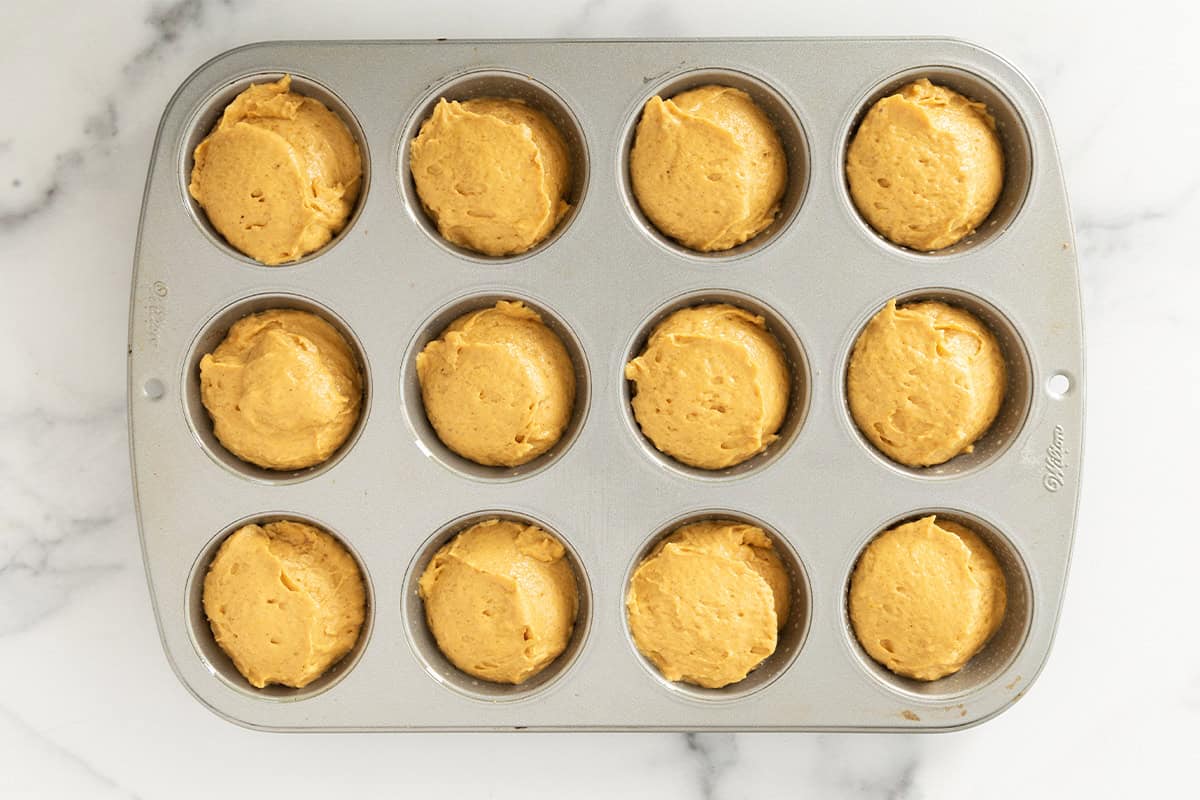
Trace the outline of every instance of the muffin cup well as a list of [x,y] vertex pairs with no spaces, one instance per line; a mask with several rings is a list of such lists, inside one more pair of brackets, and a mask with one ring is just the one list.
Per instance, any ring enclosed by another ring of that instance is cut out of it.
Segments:
[[[998,237],[1016,221],[1028,195],[1034,170],[1034,155],[1030,137],[1022,114],[1008,96],[990,81],[973,72],[956,67],[931,65],[906,70],[883,79],[858,101],[841,134],[834,174],[841,176],[837,184],[846,211],[859,223],[857,227],[869,239],[895,252],[922,258],[934,259],[957,255],[976,249]],[[975,231],[949,247],[934,251],[919,251],[894,243],[875,230],[859,213],[850,194],[845,167],[849,146],[862,120],[875,103],[919,78],[927,78],[933,84],[947,87],[973,101],[984,103],[994,118],[1004,157],[1004,178],[1002,190],[993,209]]]
[[[186,419],[201,448],[217,463],[238,476],[263,483],[288,484],[311,479],[331,469],[353,448],[365,426],[370,411],[371,391],[371,375],[364,346],[347,322],[325,306],[299,295],[284,293],[261,293],[240,299],[226,306],[209,319],[193,339],[184,362],[181,393]],[[212,420],[201,399],[199,363],[204,355],[212,352],[224,339],[235,322],[251,314],[276,309],[289,309],[313,313],[333,326],[350,346],[363,378],[363,396],[358,420],[346,439],[326,461],[301,470],[271,470],[243,460],[227,450],[215,436]]]
[[[439,84],[421,100],[404,125],[396,151],[400,194],[410,217],[439,247],[467,260],[490,265],[512,263],[540,253],[565,233],[577,216],[584,201],[589,179],[589,155],[582,125],[565,100],[546,85],[525,74],[499,69],[470,71],[447,79]],[[410,168],[410,144],[418,135],[422,125],[432,114],[439,100],[464,101],[482,97],[494,97],[520,100],[546,115],[561,133],[566,144],[573,179],[565,198],[572,208],[546,238],[525,252],[507,256],[490,256],[447,241],[439,232],[436,224],[425,209],[417,192]]]
[[[590,404],[591,374],[581,341],[564,319],[542,302],[523,294],[496,290],[472,293],[446,304],[423,322],[405,352],[400,378],[401,403],[409,424],[425,453],[453,472],[472,479],[488,481],[512,481],[532,476],[546,469],[567,452],[584,426]],[[558,442],[546,452],[526,463],[515,467],[488,466],[477,463],[454,452],[442,442],[426,415],[416,365],[416,357],[430,341],[436,340],[450,324],[464,314],[492,307],[500,300],[519,300],[542,317],[542,322],[559,337],[567,351],[575,371],[576,389],[572,416]]]
[[[718,68],[687,70],[660,81],[638,100],[619,137],[620,149],[616,171],[619,195],[627,212],[640,230],[653,241],[674,254],[703,263],[717,263],[739,259],[756,252],[778,239],[793,222],[803,202],[809,183],[809,147],[803,125],[791,102],[778,90],[762,79],[738,70]],[[775,127],[788,161],[788,182],[775,220],[764,230],[746,242],[726,250],[703,253],[686,247],[658,230],[642,211],[633,189],[630,171],[630,156],[645,103],[656,95],[668,99],[683,92],[710,84],[732,87],[746,92],[766,114]]]
[[[587,641],[592,621],[592,592],[589,578],[578,553],[558,529],[528,514],[505,510],[472,512],[446,524],[425,541],[410,564],[403,582],[404,594],[401,603],[401,611],[408,640],[414,655],[434,681],[467,697],[485,702],[507,702],[524,700],[542,693],[560,680],[577,660]],[[419,581],[430,561],[439,549],[460,533],[476,524],[491,519],[508,520],[522,524],[532,524],[552,535],[563,545],[577,581],[578,608],[574,627],[566,648],[551,663],[519,685],[495,683],[471,676],[455,667],[441,651],[426,621],[424,603],[419,594]]]
[[[634,656],[654,680],[667,691],[690,700],[706,703],[737,701],[765,689],[791,667],[804,644],[810,627],[812,614],[812,594],[807,572],[803,562],[789,540],[774,527],[759,519],[744,513],[723,509],[704,509],[687,513],[664,524],[645,540],[626,569],[619,598],[622,629]],[[630,629],[625,602],[634,573],[643,561],[663,539],[685,525],[708,520],[723,520],[759,527],[769,536],[789,575],[792,595],[788,620],[779,632],[776,650],[740,681],[717,689],[706,688],[680,681],[669,681],[639,650]]]
[[[365,206],[370,184],[372,160],[363,128],[349,106],[334,92],[314,79],[291,71],[257,72],[230,80],[210,94],[194,111],[186,127],[180,146],[178,166],[182,199],[193,220],[211,243],[234,259],[250,266],[268,269],[284,268],[306,263],[319,257],[337,244],[349,234]],[[360,150],[362,172],[359,193],[355,206],[342,230],[322,247],[296,260],[276,265],[266,265],[235,248],[213,227],[204,210],[188,191],[194,163],[194,151],[201,141],[210,134],[231,102],[251,85],[274,82],[286,75],[291,75],[291,91],[318,100],[339,117],[349,130]]]
[[1031,357],[1019,330],[1004,313],[983,299],[964,291],[950,288],[926,288],[903,293],[895,297],[897,306],[924,301],[940,301],[967,311],[979,319],[995,336],[1004,356],[1007,369],[1007,384],[1002,404],[993,423],[975,443],[973,451],[958,455],[941,464],[927,467],[912,467],[893,460],[878,449],[868,440],[856,423],[850,410],[847,383],[850,359],[855,345],[870,321],[886,305],[886,300],[876,305],[860,319],[842,355],[842,370],[837,386],[844,418],[857,441],[882,464],[889,468],[916,478],[931,479],[958,477],[979,471],[1002,456],[1022,432],[1032,404],[1034,373]]
[[[861,542],[853,560],[846,568],[845,587],[841,597],[841,614],[847,647],[866,675],[890,690],[914,700],[941,703],[959,700],[981,689],[1001,675],[1020,653],[1032,627],[1034,598],[1028,566],[1011,539],[992,524],[978,516],[963,511],[939,508],[928,508],[896,517],[880,526]],[[866,547],[879,535],[899,525],[931,515],[961,524],[979,535],[996,556],[1005,576],[1007,597],[1005,616],[998,630],[977,654],[958,672],[933,681],[922,681],[898,675],[873,659],[859,643],[849,617],[849,589],[853,571]]]
[[[790,447],[803,427],[809,407],[811,379],[807,356],[802,342],[783,316],[768,305],[748,295],[731,290],[713,289],[686,293],[663,303],[642,322],[626,347],[617,378],[621,391],[622,415],[630,432],[646,455],[666,468],[687,477],[702,480],[717,480],[743,477],[768,467]],[[776,434],[778,438],[762,452],[736,465],[716,471],[687,465],[659,450],[643,433],[632,408],[632,400],[635,393],[634,383],[624,377],[624,366],[642,353],[655,327],[673,313],[685,308],[717,303],[725,303],[763,317],[768,330],[776,337],[784,351],[791,375],[791,387],[787,411],[783,422]]]
[[[330,690],[353,670],[368,645],[374,624],[375,597],[372,582],[362,557],[340,534],[327,525],[307,515],[288,512],[273,512],[248,516],[230,524],[209,541],[194,562],[186,585],[184,614],[190,638],[198,656],[214,676],[234,691],[262,700],[287,702],[307,699]],[[275,684],[260,689],[252,686],[238,670],[231,659],[216,642],[203,606],[204,581],[210,565],[224,541],[242,527],[252,524],[262,525],[282,520],[293,521],[310,525],[330,534],[343,546],[355,561],[362,579],[366,596],[366,606],[363,624],[354,647],[322,675],[302,689]]]

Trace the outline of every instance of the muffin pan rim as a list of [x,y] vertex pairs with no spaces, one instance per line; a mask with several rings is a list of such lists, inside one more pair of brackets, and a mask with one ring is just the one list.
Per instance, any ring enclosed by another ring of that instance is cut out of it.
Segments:
[[[179,142],[178,167],[182,203],[205,239],[240,265],[270,270],[301,266],[316,260],[334,248],[352,231],[365,209],[373,176],[373,161],[365,131],[358,117],[342,96],[322,81],[300,70],[255,69],[232,77],[215,87],[188,112],[187,122]],[[359,148],[361,164],[360,188],[354,207],[341,230],[319,248],[294,260],[273,265],[268,265],[238,250],[215,229],[201,206],[190,194],[189,187],[196,146],[211,133],[228,104],[239,94],[261,79],[261,83],[276,81],[286,75],[292,79],[291,91],[317,98],[344,123]]]
[[[919,56],[922,49],[938,48],[974,57],[990,64],[1008,77],[998,82],[1003,86],[1012,85],[1011,91],[1020,96],[1015,98],[1025,111],[1032,114],[1030,130],[1035,146],[1041,145],[1049,155],[1043,161],[1039,170],[1031,179],[1030,197],[1024,209],[1026,215],[1030,208],[1037,207],[1055,218],[1051,227],[1062,226],[1063,247],[1065,252],[1070,252],[1072,243],[1062,190],[1061,177],[1053,154],[1054,147],[1044,109],[1022,77],[996,57],[972,45],[943,39],[911,40],[848,39],[844,40],[817,39],[798,39],[792,40],[660,41],[640,41],[627,43],[608,41],[570,42],[510,42],[436,43],[428,42],[392,43],[377,42],[365,43],[267,43],[238,49],[213,60],[192,76],[176,94],[161,126],[156,149],[161,152],[164,141],[170,141],[178,123],[170,118],[172,110],[178,101],[197,91],[194,84],[198,84],[200,76],[206,78],[206,72],[225,72],[231,63],[236,64],[240,61],[262,61],[262,50],[299,48],[299,61],[313,61],[317,66],[307,71],[311,74],[329,75],[338,73],[340,68],[331,56],[351,54],[351,61],[357,49],[374,50],[377,54],[389,47],[403,56],[405,46],[425,53],[435,61],[443,60],[445,52],[455,53],[454,58],[462,63],[469,63],[480,57],[488,63],[516,64],[530,52],[553,52],[556,47],[564,51],[592,48],[596,51],[628,50],[636,58],[640,52],[643,56],[648,49],[656,51],[655,61],[667,61],[678,56],[685,60],[694,57],[701,63],[714,63],[713,52],[732,52],[731,56],[719,60],[738,66],[761,58],[773,48],[779,53],[782,61],[798,59],[804,61],[804,51],[813,50],[837,59],[839,51],[856,55],[866,54],[866,61],[871,63],[897,60],[912,63],[921,63],[926,60],[912,55],[915,51]],[[754,727],[777,729],[804,729],[819,730],[842,729],[941,729],[961,727],[977,723],[997,713],[1012,702],[1013,696],[1008,694],[1002,702],[997,703],[998,692],[983,692],[975,696],[971,716],[962,719],[930,718],[914,723],[906,718],[902,720],[877,716],[875,711],[849,706],[849,716],[844,716],[840,722],[832,717],[818,713],[814,716],[804,713],[797,716],[795,703],[789,702],[787,693],[774,696],[781,708],[773,711],[757,702],[754,695],[747,698],[736,713],[730,711],[731,716],[715,717],[710,714],[704,714],[662,709],[664,713],[656,717],[656,722],[627,717],[624,721],[612,719],[600,709],[583,706],[584,715],[570,714],[570,723],[554,721],[534,708],[543,704],[530,704],[517,720],[506,721],[506,717],[484,714],[475,715],[466,722],[453,703],[447,703],[439,721],[426,718],[424,710],[416,716],[392,717],[390,722],[370,715],[357,717],[353,720],[335,718],[332,708],[318,696],[305,703],[306,710],[301,719],[286,713],[277,714],[260,712],[244,704],[225,699],[193,685],[189,679],[194,675],[193,667],[184,659],[177,658],[172,652],[178,652],[176,631],[159,616],[158,621],[169,659],[188,688],[205,704],[223,716],[250,727],[274,729],[376,729],[380,728],[397,729],[415,728],[434,729],[493,729],[518,728],[557,729],[607,729],[615,727],[632,727],[642,729],[701,729],[724,730]],[[166,557],[162,542],[150,534],[160,527],[162,517],[160,504],[153,490],[153,483],[146,475],[144,466],[139,467],[137,459],[139,455],[146,461],[146,444],[166,436],[167,441],[175,438],[167,425],[159,423],[154,399],[137,397],[133,389],[154,376],[158,369],[153,362],[162,357],[157,328],[158,323],[152,317],[160,312],[154,310],[153,300],[148,299],[149,288],[156,284],[151,279],[157,276],[141,274],[148,270],[153,270],[161,257],[161,249],[155,237],[161,235],[155,232],[157,227],[161,227],[162,210],[152,204],[152,198],[161,182],[162,157],[152,165],[146,200],[143,206],[143,220],[136,257],[139,268],[135,273],[131,304],[130,403],[130,414],[133,425],[131,432],[131,447],[134,457],[136,489],[139,501],[139,528],[143,535],[142,544],[156,608],[160,611],[168,607],[162,600],[172,594],[171,586],[175,580],[168,572],[164,573],[161,567]],[[1031,442],[1034,435],[1046,431],[1053,420],[1047,418],[1051,411],[1057,411],[1056,418],[1062,417],[1067,426],[1067,443],[1076,448],[1082,411],[1081,407],[1084,391],[1083,366],[1074,350],[1078,345],[1078,289],[1074,279],[1074,256],[1064,256],[1060,259],[1070,265],[1069,272],[1063,273],[1057,283],[1065,292],[1058,298],[1067,315],[1064,321],[1067,333],[1065,342],[1052,344],[1046,343],[1045,350],[1055,355],[1048,355],[1046,361],[1058,371],[1067,372],[1075,379],[1076,385],[1068,397],[1057,405],[1043,397],[1044,392],[1036,392],[1027,423],[1026,441],[1021,443],[1022,452],[1015,454],[1011,452],[991,467],[990,476],[1000,479],[1006,476],[1016,478],[1019,462],[1027,460],[1032,453],[1023,445]],[[781,307],[776,305],[776,298],[781,287],[778,270],[783,262],[790,259],[773,247],[762,251],[754,257],[754,263],[741,262],[736,266],[737,273],[730,272],[722,273],[728,279],[720,282],[733,287],[735,291],[747,291],[747,280],[753,280],[755,287],[748,292],[752,296],[761,296],[771,305],[780,309],[780,316],[794,328],[797,321],[803,322],[805,330],[815,330],[828,324],[806,319],[797,320],[795,315],[813,304],[789,300]],[[1049,597],[1050,619],[1035,620],[1039,650],[1035,657],[1020,659],[1029,663],[1026,670],[1032,677],[1040,669],[1054,624],[1054,617],[1061,602],[1061,573],[1065,571],[1065,562],[1068,555],[1071,535],[1071,520],[1074,510],[1073,504],[1070,510],[1053,512],[1050,516],[1065,525],[1054,536],[1065,530],[1066,534],[1052,550],[1051,554],[1043,557],[1043,562],[1053,562],[1050,569],[1041,571],[1043,577],[1035,580],[1034,593],[1039,598]],[[511,280],[514,286],[529,289],[542,264],[550,264],[557,259],[569,262],[570,256],[578,253],[580,241],[587,242],[589,226],[594,227],[595,221],[613,219],[607,198],[593,194],[585,215],[589,224],[574,230],[572,237],[564,238],[550,260],[531,258],[517,265],[496,280]],[[828,214],[828,200],[822,196],[829,192],[827,177],[819,162],[813,162],[809,190],[806,197],[804,213],[797,218],[786,235],[786,240],[792,244],[805,244],[809,241],[803,234],[811,235],[813,227],[820,223],[832,224],[832,233],[835,237],[844,238],[841,222]],[[605,650],[610,650],[613,642],[603,641],[607,621],[597,616],[597,626],[593,636],[600,638],[580,658],[580,670],[586,666],[585,676],[595,671],[597,667],[615,667],[614,674],[618,680],[623,673],[620,667],[604,656]],[[888,268],[886,258],[874,258],[868,254],[859,254],[852,245],[850,249],[856,259],[868,263],[873,262],[871,276],[878,276],[882,287],[897,281],[903,286],[911,277],[900,262]],[[806,353],[810,357],[815,374],[814,383],[829,379],[828,346],[823,336],[812,342],[805,339]],[[824,433],[814,430],[812,439],[804,442],[804,453],[795,452],[800,448],[791,449],[787,465],[793,469],[811,463],[812,451],[829,445],[831,438]],[[990,244],[986,251],[981,253],[985,259],[995,261],[1011,250],[1011,245],[1031,236],[1036,239],[1036,231],[1029,233],[1038,226],[1032,225]],[[603,335],[593,336],[594,319],[587,315],[578,318],[563,307],[563,316],[579,327],[584,350],[595,359],[597,339],[604,339]],[[346,461],[343,468],[325,480],[312,482],[304,485],[323,491],[330,489],[333,483],[351,480],[362,471],[358,468],[368,455],[363,453],[363,457]],[[760,516],[771,516],[765,513],[771,501],[767,501],[763,506],[743,502],[746,492],[746,481],[737,481],[722,487],[722,491],[731,493],[735,498],[722,503],[731,507],[743,507]],[[955,487],[947,486],[947,505],[959,507],[979,507],[984,518],[992,516],[991,506],[987,504],[980,506],[971,503],[970,487],[958,481]],[[802,654],[789,672],[777,679],[803,694],[805,685],[801,681],[812,677],[810,666],[811,659]],[[823,392],[810,391],[810,416],[806,423],[806,430],[815,423],[820,423],[820,427],[828,427],[830,410],[827,399],[821,396]],[[522,485],[522,492],[531,492],[534,499],[520,504],[539,514],[545,508],[544,501],[537,499],[544,496],[546,481],[544,477]],[[598,418],[580,435],[593,445],[597,442],[597,428],[604,430],[612,426],[614,419],[608,408],[596,408]],[[380,361],[379,369],[389,373],[393,368],[385,345],[382,349],[384,356],[380,359],[380,337],[369,330],[363,330],[363,337],[368,351],[373,352]],[[580,107],[585,112],[581,120],[585,129],[599,131],[593,134],[601,144],[611,132],[605,127],[608,121],[606,117],[592,116],[587,113],[588,109]],[[361,250],[361,237],[349,237],[343,246],[327,253],[327,257],[337,264]],[[823,642],[822,625],[812,625],[804,653],[817,646],[817,652],[811,653],[814,658],[826,657],[830,655]],[[814,617],[823,616],[821,609],[824,593],[827,589],[825,577],[821,573],[822,569],[819,564],[817,571],[813,576],[814,606]],[[1035,358],[1043,353],[1044,330],[1038,317],[1040,305],[1031,303],[1034,326],[1032,335],[1039,338],[1033,344],[1030,355]],[[564,682],[572,681],[573,697],[578,696],[585,701],[588,696],[595,696],[598,688],[588,686],[585,679],[581,684],[579,670],[566,677]],[[314,278],[320,283],[321,275],[330,264],[321,263],[322,270],[296,270],[295,274],[278,277],[286,284],[290,285],[308,278]],[[371,668],[379,665],[366,663],[373,659],[369,653],[356,670],[355,687],[345,687],[353,695],[370,677]],[[911,506],[922,504],[910,502],[915,494],[881,475],[881,486],[893,488],[897,493],[896,503]],[[1074,504],[1078,486],[1077,470],[1068,475],[1061,497]],[[345,294],[337,291],[332,297],[324,291],[318,291],[311,294],[328,307],[343,308],[343,301],[334,298]],[[778,487],[780,482],[763,471],[754,482],[756,488],[769,489]],[[818,121],[815,132],[809,129],[810,142],[813,152],[822,149],[820,141],[824,135],[822,124]],[[231,507],[237,509],[251,493],[236,487],[229,487],[231,491]],[[561,301],[556,299],[566,286],[568,292],[573,284],[568,281],[551,292],[546,293],[551,307],[558,309]],[[582,456],[578,459],[570,459],[560,462],[564,477],[579,474],[576,462],[582,460]],[[774,74],[767,82],[777,87],[783,73],[773,60],[770,68],[762,70],[762,74]],[[394,435],[394,427],[385,415],[377,420],[381,437]],[[594,391],[612,393],[612,387],[608,385],[609,376],[597,374]],[[366,135],[373,139],[381,139],[379,127],[371,118],[366,118]],[[176,294],[176,282],[186,287],[188,282],[184,273],[171,277],[172,273],[165,276],[172,280],[171,288],[172,297],[181,296]],[[972,274],[963,273],[964,284],[973,291],[980,276],[977,270],[971,269]],[[389,201],[377,192],[372,194],[372,203],[377,211],[390,205]],[[362,105],[360,92],[353,90],[346,93],[347,104],[356,107]],[[477,279],[460,277],[465,274],[462,270],[455,271],[451,266],[451,280],[456,276],[465,281],[460,287],[474,286]],[[164,329],[163,341],[170,346],[177,323],[173,326],[168,322]],[[603,163],[596,161],[592,179],[599,181],[605,177]],[[376,654],[386,658],[394,656],[376,636],[378,646]],[[693,495],[681,482],[678,487],[684,499],[679,501],[689,506],[693,502],[685,499]],[[984,293],[988,300],[1004,308],[1007,301],[1003,297],[994,297],[989,293]],[[562,78],[564,96],[571,97],[571,79]],[[686,265],[668,266],[664,268],[672,275],[679,273]],[[588,549],[592,544],[585,537],[582,558],[590,560]],[[884,57],[872,54],[882,49],[901,52]],[[683,286],[677,286],[676,291],[694,282],[694,276],[681,278]],[[646,471],[634,463],[629,471],[640,476]],[[1034,535],[1040,526],[1024,531],[1024,538]],[[581,535],[589,538],[596,535],[595,531],[588,532],[581,528]],[[270,492],[289,493],[289,487],[280,487]],[[650,697],[645,708],[652,709],[658,707]],[[1044,376],[1039,372],[1035,377],[1035,385],[1039,385]],[[358,444],[373,452],[373,446],[369,442]],[[561,705],[560,701],[547,697],[551,706]],[[834,440],[841,441],[843,437],[837,431],[828,431],[835,434]],[[378,565],[379,553],[367,559]],[[369,206],[363,214],[374,219]],[[803,84],[805,76],[797,74],[796,80]],[[1018,326],[1029,318],[1012,320]],[[478,50],[484,51],[482,56],[468,55]],[[319,511],[324,517],[334,519],[325,511]],[[818,552],[813,557],[819,561],[824,558]],[[446,260],[433,259],[440,267]],[[636,252],[642,252],[645,248],[630,247]],[[614,230],[614,234],[621,238],[622,230]],[[190,457],[184,452],[181,456],[186,462]],[[804,122],[808,125],[813,120],[806,116]],[[648,70],[646,74],[666,74]],[[600,105],[604,106],[609,101],[601,99]],[[804,541],[808,541],[809,534],[803,534]],[[159,356],[148,357],[155,352],[160,352]],[[851,469],[856,475],[863,470]],[[363,232],[364,228],[360,225],[357,232]],[[758,285],[766,287],[760,293]],[[585,220],[579,219],[577,225],[582,224]],[[379,231],[370,231],[377,237]],[[495,493],[486,496],[495,499]],[[506,503],[504,505],[514,506],[519,504]],[[434,484],[444,483],[435,479]],[[344,252],[348,247],[352,252]],[[870,703],[871,710],[876,706]],[[154,571],[151,576],[152,564]],[[1003,251],[998,253],[991,250]]]

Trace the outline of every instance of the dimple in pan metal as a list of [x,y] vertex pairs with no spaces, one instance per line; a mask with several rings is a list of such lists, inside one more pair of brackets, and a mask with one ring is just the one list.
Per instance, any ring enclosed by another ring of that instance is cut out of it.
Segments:
[[[1047,113],[1030,83],[1001,58],[970,44],[948,39],[765,39],[636,41],[276,42],[241,47],[209,61],[184,82],[166,109],[152,153],[133,272],[129,349],[129,410],[134,480],[145,565],[164,649],[180,680],[207,708],[244,726],[272,730],[949,730],[985,721],[1015,702],[1036,678],[1051,646],[1068,569],[1080,476],[1084,375],[1077,265],[1063,179]],[[293,265],[265,268],[234,252],[211,229],[185,191],[193,149],[232,98],[250,83],[284,74],[344,117],[366,155],[363,195],[351,224],[331,245]],[[716,691],[667,683],[636,653],[625,625],[623,599],[630,570],[658,536],[689,520],[717,516],[751,520],[775,535],[793,577],[795,611],[776,653],[741,683]],[[687,469],[661,456],[642,438],[630,413],[622,366],[665,312],[704,300],[727,300],[762,313],[787,349],[796,376],[791,409],[778,443],[748,463],[716,474]],[[309,520],[340,536],[359,560],[369,587],[369,619],[355,651],[306,689],[252,690],[214,643],[200,607],[200,582],[217,544],[240,524],[284,517]],[[844,371],[853,340],[868,318],[891,298],[945,298],[977,313],[995,329],[1010,361],[1010,394],[998,422],[973,453],[929,470],[904,470],[875,452],[855,429],[845,405]],[[302,473],[274,474],[232,459],[216,442],[198,396],[197,362],[238,317],[270,306],[315,310],[339,327],[355,347],[368,382],[360,427],[330,463]],[[443,242],[418,206],[406,169],[408,143],[438,97],[519,96],[548,112],[566,135],[577,175],[571,214],[547,243],[512,259],[484,259]],[[713,82],[745,88],[773,118],[788,152],[791,182],[777,223],[750,243],[718,255],[692,254],[658,235],[637,210],[627,178],[627,155],[639,111],[647,98]],[[907,251],[882,240],[858,217],[849,199],[842,168],[847,140],[873,100],[921,75],[986,103],[997,118],[1008,161],[1005,189],[989,221],[967,241],[934,255]],[[558,534],[568,546],[584,595],[577,631],[565,655],[527,686],[499,687],[468,678],[442,659],[425,627],[414,582],[432,552],[454,532],[487,515],[533,520]],[[500,297],[522,298],[564,337],[579,373],[578,411],[564,440],[543,458],[515,470],[478,467],[440,445],[421,412],[412,356],[455,315]],[[900,679],[865,657],[848,626],[844,601],[849,573],[866,542],[885,527],[930,511],[970,524],[991,542],[1007,572],[1011,604],[1002,630],[962,672],[932,684]]]

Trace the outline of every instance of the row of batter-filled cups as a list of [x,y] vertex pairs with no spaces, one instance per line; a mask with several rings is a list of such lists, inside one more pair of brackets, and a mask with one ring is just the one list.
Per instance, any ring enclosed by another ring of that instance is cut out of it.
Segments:
[[[999,311],[974,295],[942,288],[909,293],[868,311],[839,376],[848,422],[868,452],[915,477],[959,474],[991,464],[1019,434],[1032,399],[1032,369],[1019,333]],[[683,295],[658,308],[634,335],[623,360],[622,403],[630,432],[646,453],[668,467],[696,477],[729,477],[768,467],[791,444],[804,424],[812,380],[803,345],[791,325],[770,307],[743,293],[711,291]],[[585,424],[592,391],[588,360],[569,322],[542,303],[514,294],[478,294],[455,301],[432,316],[411,344],[400,375],[404,411],[426,450],[452,470],[481,480],[529,476],[549,466],[568,449]],[[294,295],[258,295],[236,302],[217,314],[197,337],[185,362],[184,391],[187,419],[210,457],[239,474],[273,483],[313,477],[338,462],[362,435],[371,388],[365,350],[347,322],[326,307]]]
[[[784,95],[764,81],[739,71],[713,69],[686,72],[659,84],[627,123],[618,191],[639,227],[674,253],[711,258],[740,256],[773,240],[789,224],[804,201],[810,162],[802,121]],[[423,230],[452,251],[473,259],[493,260],[519,257],[546,246],[567,229],[588,192],[588,139],[575,114],[559,96],[531,76],[492,70],[464,74],[439,87],[414,115],[401,139],[399,189]],[[917,253],[945,254],[972,247],[1005,230],[1017,216],[1028,188],[1031,158],[1024,122],[1009,99],[988,81],[962,70],[930,66],[887,77],[861,103],[841,144],[846,207],[878,241]],[[348,229],[365,202],[371,162],[363,132],[347,104],[314,79],[275,74],[248,78],[215,94],[186,133],[183,180],[194,219],[213,240],[257,264],[282,265],[313,257]]]
[[[812,623],[812,594],[803,560],[781,531],[752,516],[727,511],[697,511],[672,521],[648,537],[628,566],[620,596],[624,629],[632,654],[666,689],[701,699],[735,700],[764,688],[789,669],[802,650]],[[1006,535],[977,515],[951,510],[928,510],[901,517],[870,533],[846,574],[842,602],[832,605],[844,618],[847,649],[867,673],[901,693],[935,698],[975,692],[1003,673],[1017,656],[1032,618],[1031,587],[1022,558]],[[431,536],[410,564],[399,603],[410,647],[434,679],[469,696],[487,700],[515,699],[539,692],[570,669],[588,640],[595,602],[584,562],[562,533],[523,513],[479,512],[451,522]],[[258,696],[303,699],[328,690],[354,667],[370,640],[374,614],[392,603],[376,597],[365,566],[343,537],[303,514],[248,517],[219,533],[197,561],[188,587],[191,634],[201,656],[232,687]]]

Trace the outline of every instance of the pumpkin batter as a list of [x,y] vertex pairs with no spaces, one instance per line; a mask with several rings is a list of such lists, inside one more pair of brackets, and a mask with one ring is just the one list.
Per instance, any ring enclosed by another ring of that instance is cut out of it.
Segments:
[[543,240],[555,229],[571,207],[565,198],[573,183],[568,149],[560,131],[546,115],[519,100],[487,97],[458,102],[441,99],[410,146],[410,168],[419,198],[443,237],[453,243],[490,256],[522,254]]
[[760,527],[724,520],[686,524],[659,543],[634,571],[625,601],[630,631],[639,650],[668,680],[688,682],[706,688],[719,688],[739,681],[775,651],[779,629],[786,623],[790,609],[791,580],[769,537]]
[[497,683],[520,684],[542,671],[565,650],[572,634],[578,609],[578,591],[575,573],[566,558],[565,548],[558,540],[537,526],[493,518],[470,527],[439,549],[419,579],[419,594],[424,602],[427,623],[442,653],[459,669],[478,678]]
[[776,338],[767,330],[764,319],[729,304],[712,304],[683,309],[668,316],[653,331],[643,352],[625,366],[625,377],[636,385],[632,406],[641,430],[659,450],[686,464],[705,469],[722,469],[741,463],[762,451],[774,441],[786,415],[790,391],[790,372],[784,351]]
[[557,444],[572,416],[576,383],[574,368],[561,339],[542,322],[540,315],[519,301],[498,301],[494,307],[471,312],[459,318],[417,355],[416,364],[425,412],[442,443],[458,454],[481,465],[512,467],[527,463]]
[[366,615],[366,592],[356,561],[333,536],[308,524],[279,520],[265,525],[247,524],[228,537],[220,547],[205,576],[202,603],[217,644],[230,656],[240,673],[257,689],[276,683],[301,689],[319,677],[355,646]]
[[994,554],[977,534],[959,524],[929,516],[884,532],[867,546],[852,574],[849,598],[850,619],[859,642],[871,657],[897,674],[928,682],[958,672],[988,641],[1003,621],[1007,600],[1005,576]]
[[318,100],[290,92],[290,75],[271,84],[253,84],[228,106],[213,131],[196,147],[189,191],[206,213],[214,228],[236,249],[270,266],[294,261],[326,245],[345,225],[358,199],[362,172],[361,151],[345,123]]
[[874,104],[864,118],[848,149],[846,173],[853,202],[866,221],[877,231],[896,244],[927,251],[945,248],[968,236],[988,217],[1002,191],[1004,176],[1004,158],[994,119],[983,104],[971,101],[952,90],[920,79]]
[[658,230],[687,247],[702,252],[728,250],[754,237],[774,222],[788,180],[787,159],[777,132],[766,114],[745,91],[729,87],[710,85],[686,91],[665,101],[656,95],[645,104],[630,156],[630,176],[639,207]]
[[303,469],[326,461],[349,436],[359,417],[363,393],[363,379],[352,350],[340,333],[321,317],[305,311],[278,309],[252,314],[236,322],[218,347],[200,360],[200,390],[202,402],[212,418],[215,436],[227,450],[243,460],[268,469],[283,470]]
[[1004,355],[992,332],[969,312],[938,301],[915,302],[898,308],[894,300],[872,318],[854,345],[847,376],[848,401],[852,415],[861,432],[882,452],[899,463],[917,467],[936,465],[973,450],[973,444],[992,424],[1004,400],[1007,377]]

